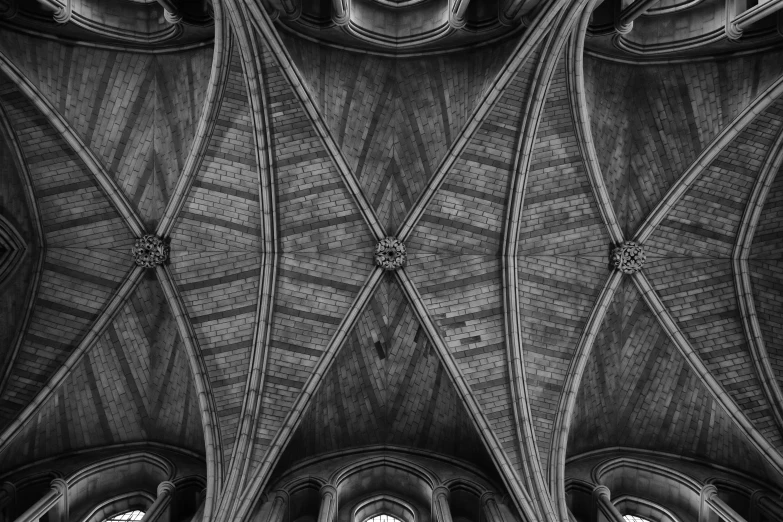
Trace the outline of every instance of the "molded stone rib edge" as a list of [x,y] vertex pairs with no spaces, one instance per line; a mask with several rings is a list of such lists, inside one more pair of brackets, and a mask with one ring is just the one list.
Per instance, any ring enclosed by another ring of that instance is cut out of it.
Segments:
[[207,474],[207,492],[205,502],[204,521],[210,520],[219,500],[218,495],[219,489],[223,483],[222,443],[221,443],[217,411],[210,385],[205,363],[189,318],[185,312],[185,307],[169,270],[165,265],[160,265],[156,267],[156,274],[170,309],[176,321],[178,331],[184,345],[194,380],[204,434]]
[[632,275],[633,280],[646,303],[655,314],[659,322],[675,345],[688,362],[690,367],[698,376],[702,383],[750,442],[779,474],[783,475],[783,456],[760,434],[711,373],[689,342],[672,317],[646,277],[643,272],[638,272]]
[[[397,234],[398,239],[404,242],[408,239],[418,221],[423,215],[451,169],[477,131],[502,95],[505,89],[514,78],[523,64],[530,56],[555,22],[558,15],[570,2],[569,0],[555,0],[539,11],[532,27],[524,32],[517,46],[496,76],[491,86],[478,104],[446,154],[414,205],[410,209]],[[578,10],[586,0],[581,0],[569,9]]]
[[229,0],[226,4],[236,34],[242,60],[245,80],[250,102],[256,146],[257,170],[259,189],[259,203],[262,216],[263,242],[255,324],[250,365],[241,412],[240,423],[230,462],[220,510],[222,520],[233,520],[233,514],[239,504],[234,497],[240,492],[246,477],[249,465],[248,457],[252,449],[255,430],[261,413],[261,396],[263,388],[267,361],[267,350],[270,337],[277,265],[276,232],[277,231],[272,151],[267,103],[259,57],[255,50],[253,32],[243,21],[249,19],[245,10],[233,0]]
[[234,512],[233,520],[241,521],[246,519],[259,499],[279,458],[299,424],[312,398],[337,355],[345,340],[377,289],[384,276],[384,270],[376,266],[363,285],[359,293],[342,320],[320,359],[298,396],[291,410],[287,415],[282,426],[275,436],[261,463],[249,478],[248,484],[239,497],[238,506]]
[[300,74],[264,9],[259,6],[258,2],[246,0],[236,0],[243,2],[269,49],[275,58],[306,113],[330,157],[333,161],[346,187],[377,242],[385,236],[385,231],[352,172],[311,95],[306,87]]
[[141,280],[144,269],[134,265],[130,272],[124,278],[122,284],[100,312],[98,317],[77,346],[66,360],[54,374],[36,396],[0,436],[0,453],[4,450],[14,437],[34,415],[37,411],[55,392],[57,388],[65,379],[79,362],[84,354],[102,334],[123,306],[128,298],[134,291]]
[[141,220],[123,193],[92,152],[85,145],[59,112],[42,95],[4,53],[0,52],[0,70],[7,75],[16,86],[36,107],[85,164],[106,196],[135,237],[142,237],[145,233],[145,229]]
[[614,243],[620,244],[625,241],[622,229],[619,225],[612,202],[605,184],[600,164],[598,160],[592,133],[584,86],[584,41],[590,14],[595,2],[591,2],[587,8],[578,28],[572,35],[567,54],[567,82],[572,116],[575,122],[575,129],[578,143],[591,187],[596,198],[602,218]]
[[557,520],[555,509],[547,488],[542,468],[528,399],[522,337],[519,321],[521,310],[519,299],[517,256],[522,213],[528,178],[530,164],[539,125],[554,72],[559,61],[562,57],[562,50],[574,21],[573,16],[561,16],[555,29],[550,34],[546,42],[533,80],[534,90],[528,101],[524,116],[525,127],[519,138],[505,228],[502,260],[503,268],[503,286],[507,349],[507,359],[516,429],[521,452],[524,456],[523,465],[529,488],[535,492],[539,518],[553,521]]
[[11,126],[4,109],[0,105],[0,137],[4,137],[14,159],[22,182],[34,231],[34,239],[40,252],[33,270],[33,277],[23,306],[25,311],[18,327],[18,332],[12,343],[9,357],[7,361],[6,370],[0,378],[0,395],[3,391],[10,377],[14,363],[21,348],[33,310],[40,283],[45,255],[46,244],[40,212],[34,193],[32,180],[23,154],[16,135]]
[[215,30],[213,57],[209,83],[207,89],[204,103],[190,150],[157,228],[156,234],[161,237],[166,237],[170,234],[176,220],[183,207],[193,182],[202,164],[205,152],[209,145],[222,102],[230,66],[232,47],[232,41],[227,19],[223,16],[221,2],[214,2]]
[[766,397],[770,404],[779,430],[783,431],[783,394],[772,369],[769,359],[755,307],[748,261],[757,225],[766,199],[772,184],[783,163],[783,130],[778,135],[766,158],[749,199],[740,225],[736,243],[732,255],[732,264],[736,293],[746,339],[760,381]]
[[736,137],[760,114],[770,106],[779,96],[783,95],[783,76],[781,76],[762,93],[736,117],[734,121],[715,138],[686,171],[675,183],[640,226],[633,237],[633,241],[643,244],[653,233],[691,186],[709,166],[712,162],[725,148]]
[[553,441],[549,462],[549,473],[550,489],[557,501],[557,508],[561,520],[569,520],[569,513],[565,499],[565,467],[568,436],[581,380],[586,368],[587,362],[599,330],[602,324],[608,308],[611,303],[623,277],[622,273],[616,270],[611,272],[590,314],[576,350],[568,369],[567,376],[561,395],[556,418]]
[[411,279],[407,275],[404,270],[397,270],[395,275],[415,313],[418,321],[424,329],[430,341],[435,348],[443,365],[447,371],[471,418],[476,429],[481,437],[516,505],[525,520],[539,520],[535,507],[535,502],[528,494],[524,483],[509,461],[507,456],[491,428],[469,386],[440,334],[438,327],[433,321],[423,301]]

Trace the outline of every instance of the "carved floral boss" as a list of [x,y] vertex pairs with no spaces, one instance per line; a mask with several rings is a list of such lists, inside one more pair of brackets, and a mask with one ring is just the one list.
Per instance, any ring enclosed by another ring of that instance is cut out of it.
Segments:
[[407,258],[405,245],[399,239],[392,237],[386,237],[378,242],[374,253],[375,262],[378,266],[388,271],[393,271],[405,265]]

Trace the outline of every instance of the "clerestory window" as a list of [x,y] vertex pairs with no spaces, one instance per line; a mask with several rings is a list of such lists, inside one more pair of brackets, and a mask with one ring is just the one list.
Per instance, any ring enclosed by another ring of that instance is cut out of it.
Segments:
[[138,510],[132,510],[134,511],[129,511],[115,514],[111,516],[104,520],[104,522],[130,522],[141,521],[144,516],[145,512]]
[[622,519],[626,522],[653,522],[648,519],[635,515],[624,515]]
[[397,518],[390,515],[384,514],[379,514],[373,516],[366,520],[366,522],[403,522]]

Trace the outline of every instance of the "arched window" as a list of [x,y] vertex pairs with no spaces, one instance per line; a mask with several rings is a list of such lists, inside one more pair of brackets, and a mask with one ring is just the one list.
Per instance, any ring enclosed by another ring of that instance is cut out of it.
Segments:
[[104,522],[130,522],[141,521],[144,516],[145,512],[138,510],[134,510],[115,514],[104,520]]
[[385,514],[377,514],[366,520],[366,522],[402,522],[401,520],[393,516]]
[[651,522],[651,521],[645,518],[635,515],[624,515],[622,519],[626,522]]

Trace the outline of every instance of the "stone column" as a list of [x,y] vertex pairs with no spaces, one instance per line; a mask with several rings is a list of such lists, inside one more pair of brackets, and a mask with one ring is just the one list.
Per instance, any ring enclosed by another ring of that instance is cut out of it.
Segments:
[[466,24],[466,19],[465,14],[470,1],[471,0],[450,0],[450,7],[449,20],[451,27],[458,29],[464,27]]
[[271,504],[267,520],[267,522],[283,522],[289,499],[287,492],[280,490],[275,491],[271,499]]
[[349,13],[349,8],[347,4],[347,0],[332,0],[332,18],[335,24],[340,26],[348,23],[350,18]]
[[158,486],[156,499],[146,512],[141,522],[170,522],[170,511],[169,509],[175,489],[175,485],[168,481],[163,481]]
[[[660,1],[658,0],[635,0],[632,4],[620,11],[618,18],[615,23],[615,27],[620,34],[627,34],[633,27],[634,20],[643,15],[646,11]],[[618,0],[618,4],[622,3]]]
[[335,518],[334,516],[337,510],[337,491],[335,487],[331,485],[325,485],[320,489],[321,501],[317,522],[332,522]]
[[68,520],[62,517],[63,513],[67,516],[67,483],[62,479],[54,479],[51,483],[51,488],[41,499],[18,517],[16,518],[16,522],[38,522],[40,518],[47,514],[60,503],[65,504],[65,509],[59,509],[60,513],[56,516],[52,522],[58,522]]
[[717,519],[714,515],[726,522],[747,522],[744,518],[731,508],[722,500],[717,495],[718,491],[716,487],[710,484],[703,487],[701,493],[701,502],[699,518],[699,522],[711,522]]
[[180,11],[177,5],[174,0],[156,0],[164,9],[164,19],[168,22],[174,24],[179,23],[182,19]]
[[435,517],[435,522],[453,522],[449,504],[449,491],[447,487],[443,486],[438,486],[433,490],[432,499],[432,506]]
[[605,486],[596,486],[593,490],[593,499],[595,516],[597,521],[600,522],[601,518],[609,522],[624,522],[623,517],[616,508],[611,501],[609,489]]
[[486,522],[506,522],[505,518],[501,510],[495,493],[491,492],[486,492],[480,497],[480,502]]

